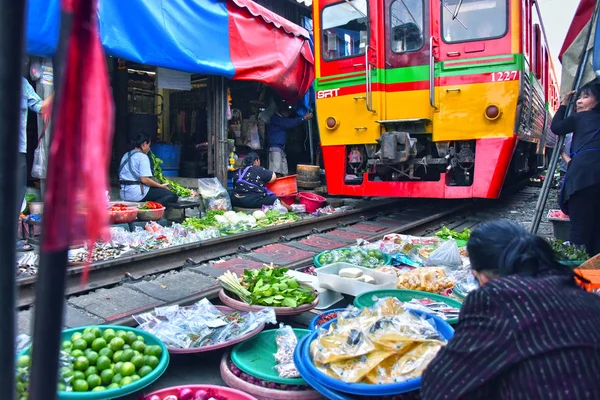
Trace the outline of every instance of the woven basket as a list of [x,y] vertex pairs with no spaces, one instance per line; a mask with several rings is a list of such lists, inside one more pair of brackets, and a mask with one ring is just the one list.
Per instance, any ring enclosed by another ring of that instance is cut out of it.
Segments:
[[600,254],[597,255],[589,259],[585,262],[579,266],[579,269],[594,270],[599,270],[600,268]]

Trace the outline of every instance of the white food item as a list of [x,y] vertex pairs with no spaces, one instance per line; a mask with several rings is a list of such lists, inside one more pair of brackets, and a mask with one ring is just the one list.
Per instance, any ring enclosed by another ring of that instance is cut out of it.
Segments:
[[364,282],[370,284],[374,284],[376,283],[375,279],[371,276],[367,275],[363,275]]
[[366,275],[361,275],[360,277],[354,278],[352,279],[360,282],[365,282],[365,279]]
[[360,269],[356,268],[344,268],[339,271],[338,275],[341,277],[350,278],[355,279],[360,277],[364,274],[363,273]]

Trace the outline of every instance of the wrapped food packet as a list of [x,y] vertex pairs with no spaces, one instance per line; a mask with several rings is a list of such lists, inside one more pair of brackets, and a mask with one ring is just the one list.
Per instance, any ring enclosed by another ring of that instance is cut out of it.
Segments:
[[273,355],[277,363],[275,367],[280,377],[285,378],[298,378],[300,375],[295,366],[293,360],[293,356],[298,340],[292,328],[288,325],[281,324],[279,329],[277,331],[276,336],[277,352]]

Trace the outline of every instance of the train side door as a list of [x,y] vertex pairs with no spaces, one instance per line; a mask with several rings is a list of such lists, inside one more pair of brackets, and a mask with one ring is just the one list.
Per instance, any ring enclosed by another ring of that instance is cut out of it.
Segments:
[[377,41],[379,27],[377,23],[378,7],[377,0],[321,0],[318,4],[321,9],[319,25],[320,43],[320,54],[316,56],[319,60],[318,70],[317,99],[320,105],[319,119],[334,117],[339,123],[340,129],[321,131],[323,145],[345,145],[375,143],[380,133],[380,126],[376,121],[383,118],[382,93],[383,70],[379,64],[383,62],[378,56]]

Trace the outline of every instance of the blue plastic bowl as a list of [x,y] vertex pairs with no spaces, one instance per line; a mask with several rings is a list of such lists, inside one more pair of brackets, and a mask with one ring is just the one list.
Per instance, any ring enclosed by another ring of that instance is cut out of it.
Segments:
[[308,327],[309,330],[312,331],[316,330],[318,328],[317,325],[319,319],[323,316],[333,313],[338,312],[342,312],[346,310],[345,308],[336,308],[338,309],[333,309],[324,311],[320,314],[319,314],[312,319]]
[[[300,348],[299,363],[296,361],[296,366],[301,365],[301,369],[308,373],[308,379],[302,373],[299,367],[299,371],[308,384],[313,384],[311,378],[316,380],[324,386],[332,390],[348,394],[364,396],[379,396],[396,395],[416,390],[420,388],[421,382],[421,377],[412,379],[402,382],[390,384],[347,383],[326,375],[317,369],[310,356],[310,345],[317,337],[319,331],[313,331],[302,341],[302,345],[296,348]],[[438,331],[446,340],[450,340],[454,334],[453,328],[446,322],[438,318],[416,310],[410,310],[415,314],[420,316],[424,315],[434,322],[435,327]],[[338,320],[332,320],[321,326],[326,329]]]

